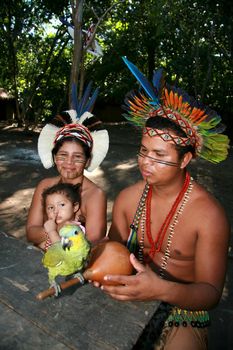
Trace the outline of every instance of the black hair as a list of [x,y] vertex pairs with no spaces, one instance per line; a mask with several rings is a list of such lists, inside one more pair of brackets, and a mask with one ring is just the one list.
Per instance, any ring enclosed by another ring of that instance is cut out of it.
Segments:
[[[165,130],[174,132],[176,136],[184,137],[188,137],[187,136],[183,130],[177,124],[170,120],[166,118],[159,116],[155,116],[157,117],[150,117],[146,122],[145,126],[148,127],[160,130]],[[195,155],[195,151],[194,147],[190,145],[184,146],[179,145],[175,144],[175,147],[179,155],[179,157],[181,160],[185,153],[191,152],[193,156]]]
[[87,144],[82,141],[78,139],[74,136],[66,136],[68,137],[63,137],[59,140],[56,143],[53,149],[52,150],[52,154],[53,160],[54,162],[54,158],[63,144],[67,141],[71,142],[75,142],[79,144],[83,149],[85,156],[87,160],[90,158],[91,158],[91,150],[88,146]]
[[71,201],[73,205],[77,203],[79,203],[80,205],[81,199],[80,190],[81,184],[77,184],[75,185],[67,183],[59,183],[57,184],[45,189],[42,194],[43,204],[45,208],[45,205],[47,196],[57,193],[59,193],[63,194]]

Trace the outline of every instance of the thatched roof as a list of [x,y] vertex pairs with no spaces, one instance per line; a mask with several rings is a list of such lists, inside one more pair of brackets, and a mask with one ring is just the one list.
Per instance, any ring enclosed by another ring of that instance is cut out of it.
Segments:
[[0,99],[10,99],[14,98],[12,95],[7,92],[4,88],[0,88]]

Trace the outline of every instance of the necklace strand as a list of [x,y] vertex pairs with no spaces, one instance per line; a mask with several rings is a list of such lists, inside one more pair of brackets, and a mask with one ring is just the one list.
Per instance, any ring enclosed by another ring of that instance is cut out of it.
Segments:
[[169,225],[185,193],[186,192],[190,182],[190,175],[186,172],[186,177],[182,188],[172,206],[161,227],[154,241],[152,236],[151,229],[151,210],[152,190],[152,186],[150,186],[150,187],[146,201],[146,233],[151,247],[149,253],[149,255],[153,258],[156,252],[159,252],[161,249],[163,241]]
[[160,277],[163,278],[167,267],[168,261],[170,257],[170,248],[172,241],[173,236],[175,231],[175,227],[177,224],[179,215],[181,215],[183,211],[185,206],[189,199],[189,196],[193,188],[193,178],[190,178],[189,186],[188,187],[184,195],[184,197],[180,207],[174,217],[174,219],[173,223],[171,223],[169,230],[169,236],[168,234],[167,244],[164,255],[162,257],[162,261],[161,266],[159,272]]

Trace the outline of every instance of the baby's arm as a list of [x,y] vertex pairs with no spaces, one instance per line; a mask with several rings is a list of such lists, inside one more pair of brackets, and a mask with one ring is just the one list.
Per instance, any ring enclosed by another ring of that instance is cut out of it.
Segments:
[[57,226],[54,220],[50,219],[44,223],[44,227],[46,234],[47,232],[48,237],[50,240],[52,244],[58,241],[60,241],[60,237],[57,231]]

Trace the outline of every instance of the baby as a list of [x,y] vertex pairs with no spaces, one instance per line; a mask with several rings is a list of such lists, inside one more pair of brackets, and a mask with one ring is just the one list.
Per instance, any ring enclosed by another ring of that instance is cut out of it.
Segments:
[[80,184],[74,185],[66,183],[59,183],[55,185],[44,190],[43,194],[42,192],[43,205],[47,219],[44,223],[44,227],[47,238],[45,246],[45,252],[49,247],[50,245],[58,241],[67,237],[76,234],[71,230],[75,231],[81,227],[81,230],[84,231],[84,227],[80,225],[80,223],[75,221],[75,213],[79,210],[80,204]]

